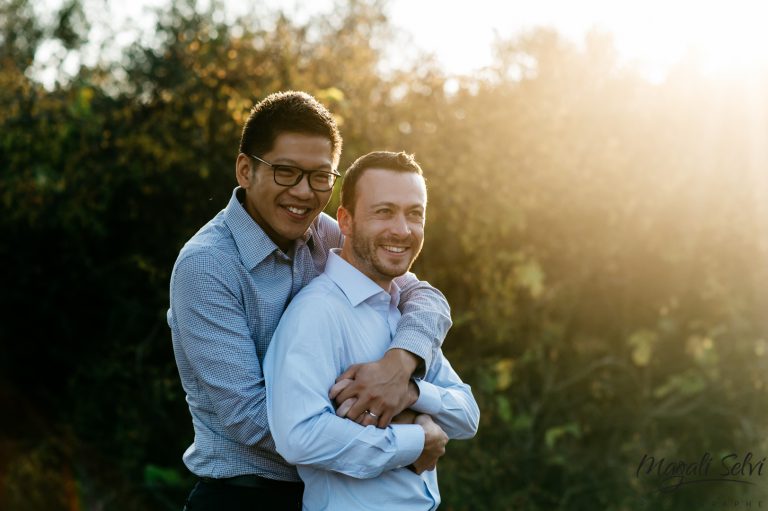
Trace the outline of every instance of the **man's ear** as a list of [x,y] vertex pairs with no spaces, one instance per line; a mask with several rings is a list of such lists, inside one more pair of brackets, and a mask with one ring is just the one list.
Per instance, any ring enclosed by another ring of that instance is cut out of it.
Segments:
[[345,237],[349,237],[352,231],[352,216],[350,212],[345,208],[343,206],[339,206],[337,210],[337,221],[339,225],[340,229],[342,233]]
[[239,185],[244,188],[248,188],[250,186],[252,174],[251,160],[247,155],[240,153],[237,158],[236,163],[236,178]]

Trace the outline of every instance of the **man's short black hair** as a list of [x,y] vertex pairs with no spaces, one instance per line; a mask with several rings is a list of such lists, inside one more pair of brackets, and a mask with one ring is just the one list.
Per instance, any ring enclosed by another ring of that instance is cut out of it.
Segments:
[[285,91],[271,94],[255,105],[244,125],[239,149],[241,153],[262,156],[273,148],[276,139],[281,133],[290,132],[323,136],[331,142],[333,162],[338,162],[342,146],[342,139],[332,114],[312,96],[304,92],[296,91]]
[[341,206],[353,214],[356,201],[356,183],[367,169],[373,169],[373,168],[390,170],[398,172],[412,172],[424,176],[420,166],[416,161],[413,155],[404,152],[374,151],[363,156],[354,161],[345,173],[341,190]]

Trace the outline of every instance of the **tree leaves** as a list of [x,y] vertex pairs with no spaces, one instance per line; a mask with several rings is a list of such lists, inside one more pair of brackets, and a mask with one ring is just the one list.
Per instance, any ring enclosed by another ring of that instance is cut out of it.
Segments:
[[[663,84],[651,85],[618,61],[610,37],[593,32],[582,49],[551,30],[535,30],[497,43],[494,67],[479,76],[449,77],[428,58],[411,69],[380,70],[392,30],[378,2],[353,1],[303,21],[267,11],[231,23],[182,1],[160,16],[153,44],[135,43],[119,64],[102,62],[47,91],[25,73],[44,37],[59,37],[72,50],[82,41],[88,22],[77,2],[65,2],[54,26],[44,26],[26,1],[14,0],[0,6],[0,201],[7,288],[0,305],[7,315],[0,327],[5,344],[0,389],[24,390],[28,406],[41,410],[55,431],[18,427],[7,463],[22,462],[14,476],[15,491],[53,477],[43,466],[72,466],[90,504],[121,502],[124,508],[174,507],[163,492],[184,492],[186,472],[179,460],[192,435],[164,323],[169,272],[180,245],[225,204],[235,183],[232,171],[241,125],[253,104],[273,90],[305,89],[327,104],[339,121],[345,140],[341,169],[367,151],[385,149],[413,151],[428,177],[429,197],[425,248],[414,270],[442,290],[451,303],[454,325],[443,348],[482,405],[482,425],[476,440],[452,443],[439,471],[445,505],[457,509],[622,509],[638,486],[625,475],[650,445],[672,459],[710,446],[763,445],[765,384],[768,292],[765,163],[760,114],[767,88],[717,84],[682,69]],[[136,474],[143,474],[147,491],[135,489]],[[72,440],[75,451],[58,448],[62,438]]]

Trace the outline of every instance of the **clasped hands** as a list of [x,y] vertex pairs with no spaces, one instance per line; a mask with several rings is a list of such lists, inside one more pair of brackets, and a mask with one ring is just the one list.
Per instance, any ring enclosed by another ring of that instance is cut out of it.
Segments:
[[438,460],[445,452],[448,437],[429,415],[417,413],[409,409],[419,397],[418,387],[410,378],[416,366],[416,358],[411,354],[401,349],[391,349],[380,360],[369,363],[352,365],[336,379],[336,383],[330,389],[329,396],[336,406],[336,416],[348,418],[364,426],[372,425],[381,428],[387,427],[390,423],[403,424],[418,424],[424,429],[425,441],[422,453],[410,468],[417,473],[434,469]]

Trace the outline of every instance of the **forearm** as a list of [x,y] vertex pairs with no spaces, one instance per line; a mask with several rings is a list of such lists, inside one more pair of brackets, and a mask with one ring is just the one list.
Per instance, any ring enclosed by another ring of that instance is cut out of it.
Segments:
[[440,291],[423,281],[419,281],[411,272],[395,280],[401,290],[400,310],[402,315],[394,338],[391,344],[391,348],[400,348],[413,354],[423,361],[423,366],[418,367],[416,376],[423,376],[429,370],[435,350],[439,349],[451,325],[449,304]]
[[429,404],[425,404],[418,401],[411,407],[414,411],[430,415],[433,419],[445,432],[452,439],[465,439],[473,437],[476,433],[479,422],[479,409],[472,395],[470,387],[464,384],[447,389],[438,387],[426,382],[419,382],[420,397],[429,395]]
[[[254,356],[252,361],[255,365],[250,368],[233,366],[225,360],[210,356],[206,357],[198,355],[188,358],[190,375],[185,386],[188,390],[190,405],[194,413],[206,415],[213,414],[221,428],[220,433],[244,445],[256,445],[270,435],[266,418],[266,396],[263,378],[254,371],[258,368],[258,359]],[[248,356],[240,360],[249,360]]]
[[297,420],[285,420],[277,408],[269,418],[273,428],[275,443],[278,452],[291,464],[312,466],[319,469],[332,471],[356,478],[373,478],[385,471],[409,465],[419,457],[424,445],[424,431],[419,425],[394,425],[383,429],[361,426],[347,419],[343,419],[330,412],[325,412],[315,416]]
[[[209,381],[199,380],[200,390],[207,395],[221,428],[221,433],[243,445],[250,446],[260,444],[268,437],[270,433],[266,416],[266,394],[263,379],[259,379],[246,386],[244,380],[234,384],[225,383],[213,383]],[[245,380],[248,376],[242,374],[241,378]]]
[[479,408],[472,394],[471,387],[461,381],[458,375],[452,368],[441,352],[438,351],[433,368],[424,380],[417,381],[418,393],[418,398],[411,408],[416,411],[430,415],[433,419],[445,432],[451,439],[464,439],[473,437],[478,429],[479,419]]

